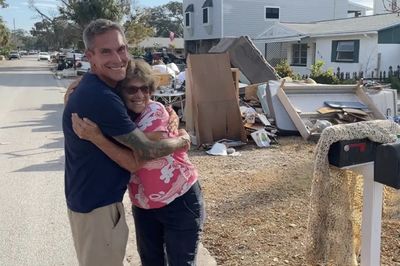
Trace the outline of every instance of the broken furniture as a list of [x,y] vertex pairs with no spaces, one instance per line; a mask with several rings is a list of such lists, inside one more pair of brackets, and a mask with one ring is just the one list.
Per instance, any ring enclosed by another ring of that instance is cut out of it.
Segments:
[[170,105],[179,104],[182,111],[182,113],[184,109],[185,93],[180,91],[170,90],[156,90],[152,95],[153,100],[162,102],[165,105]]
[[383,114],[388,118],[397,116],[397,101],[398,99],[397,94],[397,90],[393,89],[391,89],[391,85],[389,83],[388,85],[372,86],[364,87],[367,95],[369,96],[376,106],[381,112]]
[[164,73],[154,72],[153,76],[154,76],[157,82],[158,87],[161,88],[166,87],[170,87],[172,82],[173,77],[169,74],[168,73]]
[[271,117],[275,120],[275,124],[281,135],[294,135],[298,134],[298,130],[288,114],[288,113],[279,99],[277,95],[278,91],[282,85],[282,81],[275,80],[262,84],[260,84],[259,87],[266,91],[266,100],[263,100],[264,104],[268,106],[268,112],[267,116]]
[[245,131],[242,122],[236,93],[228,54],[190,54],[187,59],[186,84],[186,93],[185,112],[186,128],[188,132],[196,135],[196,144],[199,146],[203,144],[211,144],[221,139],[242,140],[240,141],[247,142]]
[[[387,119],[377,108],[369,97],[365,93],[360,84],[354,85],[324,85],[320,84],[314,85],[304,85],[286,86],[283,80],[277,92],[277,96],[294,125],[304,139],[309,139],[313,137],[319,137],[321,132],[314,132],[311,130],[316,121],[321,120],[327,120],[335,124],[346,122],[353,122],[361,120],[350,120],[355,117],[362,120]],[[363,112],[367,113],[368,117],[358,114],[348,114],[351,112],[342,112],[338,117],[334,111],[322,113],[317,111],[325,106],[328,101],[343,103],[355,102],[367,107]],[[276,116],[277,124],[278,120]]]
[[224,38],[220,40],[220,42],[209,50],[209,53],[229,53],[230,62],[234,68],[238,68],[242,73],[250,82],[252,84],[264,82],[271,80],[277,80],[278,78],[276,73],[274,69],[267,61],[248,36],[243,36],[236,38]]

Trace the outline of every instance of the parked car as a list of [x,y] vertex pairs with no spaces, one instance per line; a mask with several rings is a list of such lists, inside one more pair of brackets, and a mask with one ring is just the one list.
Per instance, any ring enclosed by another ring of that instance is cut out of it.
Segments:
[[76,62],[77,61],[81,60],[84,55],[82,51],[76,50],[74,51],[68,52],[67,51],[66,56],[68,59],[72,59],[75,58]]
[[50,61],[50,54],[47,52],[39,52],[38,57],[38,61],[45,60]]
[[90,63],[85,56],[83,57],[82,57],[81,61],[77,62],[77,75],[82,75],[89,71],[90,69]]
[[21,56],[20,56],[19,52],[15,51],[14,51],[10,52],[10,53],[8,57],[9,60],[16,59],[20,59]]

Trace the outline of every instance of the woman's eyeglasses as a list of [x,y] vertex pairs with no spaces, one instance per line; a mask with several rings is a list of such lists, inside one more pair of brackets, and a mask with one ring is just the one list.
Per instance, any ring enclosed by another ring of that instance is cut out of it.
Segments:
[[138,86],[130,86],[123,89],[127,92],[125,93],[132,95],[132,94],[136,94],[139,90],[144,94],[148,94],[149,92],[150,91],[148,86],[136,87]]

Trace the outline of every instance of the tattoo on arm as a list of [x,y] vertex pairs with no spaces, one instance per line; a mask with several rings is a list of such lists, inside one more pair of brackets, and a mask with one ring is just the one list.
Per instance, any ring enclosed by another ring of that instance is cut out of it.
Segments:
[[112,142],[103,136],[100,138],[98,138],[96,142],[92,142],[110,158],[123,168],[131,172],[132,173],[136,171],[140,166],[138,161],[136,159],[131,150],[125,147],[122,147]]
[[167,139],[163,139],[159,141],[152,141],[147,138],[145,134],[138,129],[135,130],[127,134],[114,137],[118,141],[123,144],[132,149],[139,158],[143,160],[150,160],[162,157],[172,153],[176,150],[182,148],[186,146],[188,142],[184,138],[180,137]]

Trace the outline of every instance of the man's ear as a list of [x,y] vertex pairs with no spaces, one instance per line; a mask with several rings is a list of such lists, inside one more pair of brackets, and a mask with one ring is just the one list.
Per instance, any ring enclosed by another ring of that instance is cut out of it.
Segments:
[[85,53],[85,55],[89,61],[89,63],[92,58],[93,56],[94,55],[92,51],[88,50],[86,50]]
[[95,67],[95,63],[92,61],[94,56],[94,52],[90,50],[86,50],[85,53],[85,55],[89,62],[91,67],[92,72],[93,71]]

